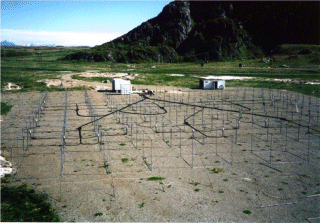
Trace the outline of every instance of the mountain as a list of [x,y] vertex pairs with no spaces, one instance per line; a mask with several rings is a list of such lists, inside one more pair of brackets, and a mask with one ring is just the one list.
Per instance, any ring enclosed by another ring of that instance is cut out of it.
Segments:
[[9,47],[18,46],[12,42],[10,42],[6,40],[2,41],[1,42],[1,47]]
[[151,61],[161,60],[169,62],[179,61],[212,60],[226,60],[240,58],[252,58],[261,57],[264,53],[268,53],[279,44],[287,43],[294,44],[319,44],[319,2],[269,2],[243,2],[199,1],[174,1],[165,6],[158,16],[143,23],[126,34],[112,41],[78,53],[67,55],[64,59],[72,60],[128,62]]

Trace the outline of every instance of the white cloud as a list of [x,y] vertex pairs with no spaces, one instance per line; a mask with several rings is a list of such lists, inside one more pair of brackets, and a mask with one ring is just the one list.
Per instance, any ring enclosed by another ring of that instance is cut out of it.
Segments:
[[92,46],[99,45],[112,40],[122,35],[121,33],[115,32],[80,32],[58,31],[41,31],[21,30],[5,29],[1,29],[1,40],[7,40],[14,43],[18,45],[29,45],[32,43],[38,45],[47,44],[51,44],[67,46]]

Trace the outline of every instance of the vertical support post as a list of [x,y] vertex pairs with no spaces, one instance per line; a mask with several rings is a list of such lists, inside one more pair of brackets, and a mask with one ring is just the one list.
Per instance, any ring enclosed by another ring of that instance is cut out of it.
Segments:
[[287,130],[288,124],[286,124],[286,129],[285,142],[285,150],[284,150],[286,153],[287,149]]
[[133,144],[133,128],[132,119],[131,117],[131,122],[130,126],[131,132],[131,141]]
[[180,158],[181,156],[181,128],[179,128],[180,132],[180,141],[179,145],[180,151]]
[[18,165],[19,167],[21,162],[20,161],[20,157],[19,144],[19,138],[17,135],[17,151],[18,161]]
[[300,118],[299,118],[298,131],[298,141],[300,141]]
[[173,146],[172,137],[172,126],[170,126],[170,146],[172,147]]
[[142,145],[143,155],[143,159],[147,158],[145,156],[145,152],[144,139],[144,132],[145,134],[144,129],[142,133],[143,134],[143,138],[142,142],[143,140]]
[[178,117],[177,106],[175,107],[176,109],[176,127],[177,125],[177,121]]
[[[152,115],[151,115],[151,110],[150,110],[149,116],[150,116],[150,128],[152,128]],[[150,108],[151,109],[151,108]]]
[[238,137],[237,130],[239,129],[236,129],[236,138],[235,142],[237,145],[237,135]]
[[153,168],[153,141],[151,138],[151,153],[150,164],[151,172]]
[[251,153],[253,153],[253,126],[252,124],[251,131]]
[[165,141],[164,138],[164,118],[162,115],[162,140]]
[[233,164],[233,156],[234,144],[234,140],[232,135],[231,142],[231,150],[230,154],[231,158],[231,167]]
[[194,106],[193,119],[193,127],[195,127],[195,104],[194,102]]
[[[13,154],[13,146],[11,146],[11,157],[12,171],[14,169],[14,165]],[[13,172],[12,175],[12,181],[15,181],[14,174]]]
[[192,162],[191,167],[193,168],[194,167],[193,164],[193,156],[194,152],[193,154],[194,140],[194,129],[192,129],[192,149],[191,153],[192,157]]
[[[211,114],[211,132],[213,129],[213,121],[214,117],[213,119],[213,114]],[[213,109],[210,110],[213,111]]]
[[218,133],[217,135],[218,129],[216,127],[216,155],[218,155],[217,145],[218,137]]
[[110,164],[110,154],[109,141],[107,141],[107,164],[109,166],[107,166],[109,170]]
[[308,134],[308,152],[307,156],[308,154],[307,161],[309,165],[310,159],[310,134]]
[[138,142],[137,138],[138,136],[137,123],[135,123],[136,125],[136,149],[138,149],[138,145],[137,142]]
[[269,162],[271,165],[272,161],[272,133],[271,135],[270,138],[271,136],[270,150],[270,157]]

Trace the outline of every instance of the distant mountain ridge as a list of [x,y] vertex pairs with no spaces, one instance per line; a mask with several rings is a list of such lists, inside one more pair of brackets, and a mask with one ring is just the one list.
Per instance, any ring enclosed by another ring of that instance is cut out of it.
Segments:
[[126,34],[112,41],[93,48],[87,51],[83,51],[66,56],[65,59],[72,60],[129,62],[150,61],[156,61],[163,60],[169,62],[179,61],[210,60],[223,60],[261,57],[262,53],[267,53],[277,45],[285,43],[297,44],[301,43],[312,44],[319,44],[319,2],[231,2],[209,1],[174,1],[165,6],[158,16],[143,23]]
[[[3,40],[5,41],[1,41],[1,43],[0,43],[2,47],[13,47],[24,46],[22,45],[18,45],[14,43],[7,40]],[[31,43],[31,44],[27,46],[32,47],[54,47],[57,45],[53,44],[42,44],[38,45],[38,44]]]
[[1,46],[4,47],[9,47],[18,46],[12,42],[6,41],[8,40],[3,40],[5,41],[1,41]]

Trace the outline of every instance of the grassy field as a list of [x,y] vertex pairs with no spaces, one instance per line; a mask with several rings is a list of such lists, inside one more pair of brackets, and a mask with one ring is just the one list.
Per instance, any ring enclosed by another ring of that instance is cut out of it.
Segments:
[[[23,88],[19,91],[39,91],[48,90],[53,91],[62,90],[61,88],[52,86],[48,87],[42,82],[37,81],[44,79],[60,79],[61,75],[66,71],[77,73],[88,71],[102,72],[137,73],[140,75],[131,83],[139,85],[163,85],[194,88],[198,86],[199,77],[211,75],[220,76],[228,75],[237,76],[254,77],[254,79],[239,81],[228,81],[226,86],[277,88],[283,88],[320,97],[320,85],[303,84],[306,82],[320,81],[319,73],[320,73],[319,61],[320,55],[318,46],[290,45],[284,45],[277,50],[282,54],[276,54],[271,64],[269,61],[262,62],[262,58],[254,60],[244,60],[220,62],[212,62],[204,64],[202,67],[200,63],[178,63],[160,64],[155,61],[146,62],[137,64],[123,64],[108,62],[88,62],[68,61],[58,60],[71,53],[85,49],[81,48],[56,47],[52,48],[48,47],[38,47],[30,48],[26,47],[14,48],[3,48],[1,52],[2,56],[1,63],[1,87],[2,89],[10,82],[17,84]],[[106,78],[93,77],[89,78],[74,75],[73,78],[89,81],[96,81],[100,82]],[[311,49],[312,53],[306,54],[299,54],[298,52],[305,48]],[[289,79],[294,81],[284,83],[275,81],[272,79]],[[172,74],[181,74],[185,76],[169,76]],[[84,89],[79,87],[72,89],[77,90]]]

